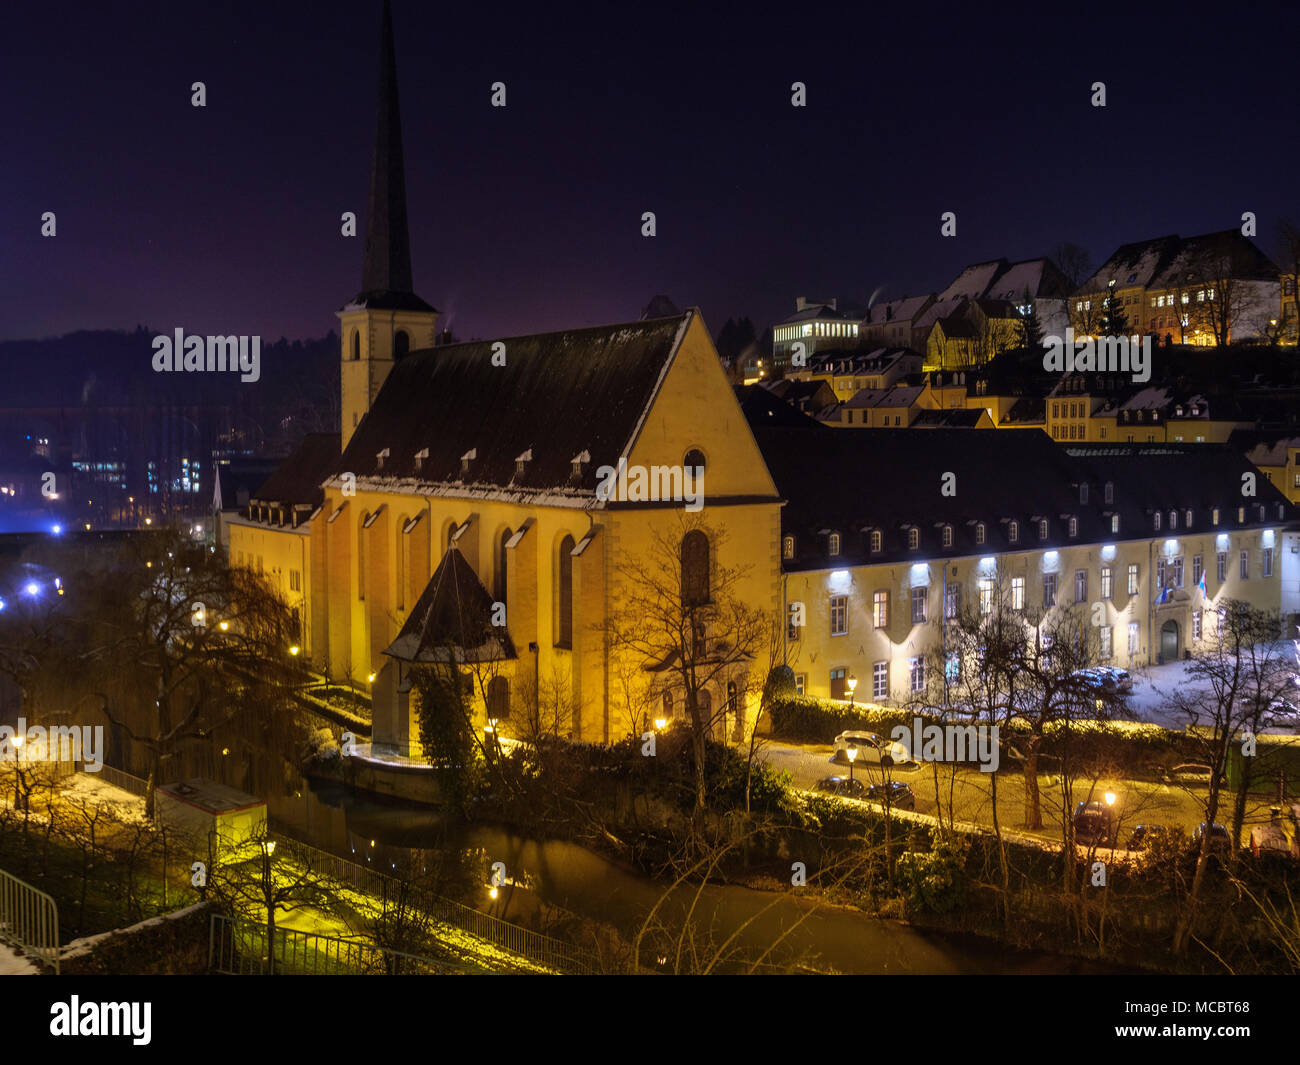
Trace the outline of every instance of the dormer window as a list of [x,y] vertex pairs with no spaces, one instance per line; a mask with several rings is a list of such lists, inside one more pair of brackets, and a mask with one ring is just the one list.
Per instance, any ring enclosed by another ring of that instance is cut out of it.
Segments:
[[1045,541],[1048,539],[1049,529],[1049,522],[1045,519],[1040,519],[1038,523],[1038,534],[1040,541]]
[[385,461],[390,455],[390,448],[385,448],[376,454],[376,470],[383,470]]
[[919,529],[915,527],[908,528],[908,543],[909,549],[914,550],[919,548]]
[[949,549],[953,544],[953,527],[945,524],[942,528],[941,537],[942,535],[942,546]]
[[415,468],[417,472],[422,471],[424,462],[429,458],[429,449],[426,447],[415,453],[414,459],[415,461]]
[[582,479],[584,472],[584,467],[591,462],[591,457],[589,451],[585,449],[571,460],[571,479],[576,482]]
[[784,560],[793,560],[795,556],[795,537],[791,535],[786,535],[782,541],[782,555]]
[[1193,520],[1193,513],[1191,509],[1187,509],[1184,513],[1184,528],[1189,529],[1191,528]]
[[1245,517],[1246,509],[1244,506],[1238,508],[1238,520],[1239,524],[1245,522],[1246,518]]
[[880,553],[883,549],[883,535],[881,529],[872,529],[869,534],[870,542],[870,549],[872,553]]
[[1104,484],[1104,502],[1108,505],[1113,504],[1113,483],[1109,481]]
[[1283,520],[1285,511],[1283,503],[1277,503],[1276,508],[1277,520]]
[[1089,487],[1087,483],[1081,483],[1079,486],[1079,501],[1081,505],[1087,505],[1089,496]]
[[1117,514],[1111,514],[1111,532],[1114,534],[1119,533],[1120,529],[1120,516]]
[[1077,537],[1078,533],[1078,521],[1077,517],[1071,516],[1067,521],[1068,536],[1071,538]]
[[1157,510],[1153,515],[1153,523],[1154,531],[1160,531],[1162,527],[1162,514]]
[[528,463],[532,461],[533,455],[531,448],[530,448],[516,457],[516,477],[524,477]]
[[1259,521],[1263,523],[1266,519],[1266,509],[1265,505],[1261,504],[1258,506],[1259,516]]
[[1009,542],[1014,543],[1018,542],[1019,534],[1019,525],[1018,521],[1013,520],[1008,523],[1008,536]]
[[1220,521],[1220,511],[1217,507],[1212,509],[1212,525],[1217,527]]
[[841,538],[839,532],[833,532],[829,534],[828,543],[828,555],[832,557],[839,556],[841,549]]
[[460,460],[461,464],[460,470],[462,478],[466,477],[470,472],[472,463],[476,460],[477,456],[476,449],[472,449],[461,456]]
[[975,526],[975,541],[977,545],[984,545],[986,538],[986,528],[984,522],[977,522]]
[[1169,528],[1171,531],[1177,529],[1178,525],[1178,515],[1176,511],[1171,510],[1169,513]]

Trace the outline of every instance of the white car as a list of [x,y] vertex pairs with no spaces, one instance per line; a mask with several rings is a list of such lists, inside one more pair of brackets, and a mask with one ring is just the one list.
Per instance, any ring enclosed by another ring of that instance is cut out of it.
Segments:
[[886,766],[901,765],[911,761],[910,753],[900,742],[888,740],[876,733],[850,730],[842,732],[834,738],[834,751],[831,761],[837,764],[847,764],[847,750],[851,745],[857,748],[854,764],[872,764]]

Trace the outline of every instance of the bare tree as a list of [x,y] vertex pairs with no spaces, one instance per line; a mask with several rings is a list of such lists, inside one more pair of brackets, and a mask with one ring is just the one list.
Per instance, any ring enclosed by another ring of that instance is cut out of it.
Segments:
[[[1235,742],[1247,742],[1272,720],[1272,706],[1288,683],[1292,670],[1287,658],[1288,646],[1279,643],[1280,617],[1239,600],[1221,601],[1213,635],[1193,654],[1187,669],[1187,682],[1167,694],[1176,713],[1187,721],[1189,739],[1209,771],[1203,811],[1207,827],[1215,824],[1223,796],[1230,749]],[[1195,873],[1186,910],[1175,932],[1174,951],[1185,952],[1195,925],[1211,859],[1212,831],[1201,833]],[[1233,803],[1232,858],[1239,846],[1251,773],[1243,760],[1243,771]]]
[[726,540],[721,532],[708,526],[698,514],[682,513],[676,526],[654,531],[649,549],[643,554],[626,557],[618,566],[620,585],[613,609],[603,626],[613,653],[631,656],[646,670],[683,697],[692,742],[696,811],[703,811],[708,793],[706,745],[740,703],[732,698],[748,687],[746,676],[767,639],[764,615],[747,605],[740,587],[746,571],[724,563]]

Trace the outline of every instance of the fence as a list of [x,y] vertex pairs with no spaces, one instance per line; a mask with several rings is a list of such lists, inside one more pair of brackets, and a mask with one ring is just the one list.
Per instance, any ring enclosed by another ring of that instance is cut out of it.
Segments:
[[[594,956],[566,942],[521,927],[419,888],[408,888],[412,904],[442,922],[546,967],[568,973],[588,974],[599,970]],[[362,866],[304,843],[277,827],[272,832],[302,854],[316,873],[380,898],[388,897],[403,884],[401,880]]]
[[92,775],[97,776],[112,785],[132,793],[139,797],[147,797],[148,781],[109,766],[105,765]]
[[469,974],[477,971],[459,965],[377,946],[368,942],[281,928],[275,930],[273,951],[267,951],[268,931],[266,925],[213,914],[210,919],[209,972],[230,975],[266,975],[272,973],[291,975],[420,975]]
[[0,870],[0,940],[7,940],[35,956],[59,973],[60,951],[58,913],[56,903],[49,895]]

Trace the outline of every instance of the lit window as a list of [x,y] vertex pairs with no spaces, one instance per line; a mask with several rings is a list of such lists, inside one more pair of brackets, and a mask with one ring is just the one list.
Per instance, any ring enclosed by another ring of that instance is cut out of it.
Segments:
[[1192,636],[1193,640],[1198,640],[1202,639],[1202,611],[1197,610],[1192,613]]
[[1102,600],[1110,600],[1113,598],[1112,593],[1112,574],[1113,572],[1111,567],[1102,567],[1100,573],[1100,595]]
[[1054,574],[1046,574],[1043,578],[1043,609],[1050,609],[1055,606],[1057,591],[1057,576]]
[[839,533],[830,533],[828,541],[828,553],[831,557],[840,555],[841,542]]
[[942,531],[942,546],[946,548],[953,546],[953,528],[949,525],[944,525]]
[[873,626],[878,629],[887,627],[889,616],[889,593],[885,591],[875,591],[873,595]]
[[1076,537],[1078,532],[1078,522],[1076,517],[1070,517],[1068,520],[1068,533],[1069,537]]
[[1101,626],[1099,629],[1099,651],[1101,660],[1109,660],[1112,655],[1112,626]]
[[978,580],[979,611],[982,616],[989,616],[993,610],[994,582],[989,577]]
[[1240,579],[1245,580],[1249,579],[1249,552],[1243,549],[1240,553],[1240,566],[1239,571],[1240,575]]
[[982,522],[977,522],[975,528],[975,541],[977,545],[983,545],[985,542],[985,524]]
[[1087,601],[1087,570],[1077,570],[1075,574],[1075,594],[1074,598],[1076,603],[1083,603]]
[[1113,514],[1111,517],[1111,533],[1117,533],[1120,531],[1120,518],[1118,514]]
[[1011,608],[1016,611],[1022,611],[1024,608],[1025,594],[1025,578],[1021,577],[1013,577],[1011,580]]
[[1266,578],[1273,576],[1273,555],[1274,553],[1272,548],[1264,548],[1262,551],[1262,576]]
[[872,529],[870,533],[870,548],[873,553],[878,553],[882,550],[883,544],[883,535],[880,529]]
[[1127,594],[1131,596],[1136,595],[1138,591],[1139,569],[1138,564],[1129,564],[1127,568]]
[[919,530],[914,527],[909,529],[908,534],[908,543],[909,549],[917,549],[919,546]]
[[787,536],[783,538],[783,558],[787,560],[793,560],[795,553],[795,540],[793,536]]
[[1045,541],[1048,537],[1048,521],[1044,519],[1041,519],[1038,524],[1038,534],[1040,541]]
[[1018,540],[1019,530],[1019,526],[1018,522],[1013,520],[1008,525],[1008,538],[1011,543],[1016,543]]
[[887,699],[889,694],[888,672],[889,668],[887,661],[882,661],[873,663],[872,684],[872,694],[874,699],[879,700]]

